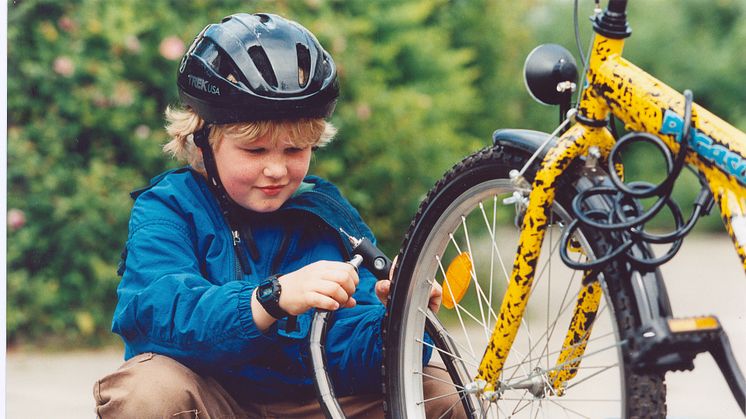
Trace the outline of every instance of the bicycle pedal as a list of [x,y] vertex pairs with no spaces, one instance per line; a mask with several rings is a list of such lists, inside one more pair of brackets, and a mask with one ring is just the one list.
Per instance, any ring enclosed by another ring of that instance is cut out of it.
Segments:
[[742,411],[746,414],[746,380],[736,360],[726,333],[722,328],[717,318],[713,316],[686,318],[663,318],[655,320],[639,331],[636,335],[629,338],[628,344],[630,349],[629,354],[634,368],[658,371],[662,374],[668,371],[690,370],[694,368],[693,359],[701,352],[709,352],[717,364],[735,399]]
[[700,353],[710,351],[719,343],[723,330],[717,318],[713,316],[700,316],[702,317],[678,318],[665,318],[657,319],[641,329],[637,334],[629,339],[630,355],[635,368],[650,370],[657,370],[661,372],[672,371],[693,370],[693,360]]

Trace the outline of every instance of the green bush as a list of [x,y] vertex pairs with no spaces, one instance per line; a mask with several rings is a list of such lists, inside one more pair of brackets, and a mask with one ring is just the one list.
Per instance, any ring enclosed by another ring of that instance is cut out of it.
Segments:
[[249,6],[239,1],[148,1],[104,2],[96,0],[71,1],[25,1],[9,6],[9,98],[8,205],[14,217],[8,235],[8,340],[11,345],[25,342],[95,344],[111,341],[110,320],[116,301],[116,265],[128,231],[126,225],[131,204],[128,192],[146,183],[148,179],[174,164],[159,151],[166,139],[161,115],[168,104],[177,104],[175,81],[176,67],[185,47],[206,24],[238,11],[271,11],[297,19],[316,33],[338,62],[343,91],[334,122],[341,130],[338,139],[316,157],[312,171],[335,181],[364,215],[388,251],[394,251],[422,194],[447,167],[473,146],[462,119],[477,106],[472,71],[466,69],[471,52],[450,46],[450,33],[436,29],[431,19],[445,4],[425,1],[394,2],[342,1],[253,2]]
[[[238,0],[133,0],[112,2],[97,0],[22,0],[8,4],[8,222],[7,334],[9,342],[97,344],[111,341],[110,320],[116,301],[116,266],[126,235],[131,202],[128,193],[174,163],[159,150],[166,138],[161,117],[166,106],[178,103],[175,85],[176,67],[184,49],[204,26],[234,12],[275,12],[300,21],[315,33],[337,61],[343,91],[333,121],[340,131],[337,139],[315,157],[311,171],[336,182],[369,223],[389,255],[395,252],[422,196],[447,168],[470,152],[489,144],[493,129],[507,127],[523,127],[552,131],[558,110],[533,104],[523,89],[521,64],[537,42],[559,42],[573,50],[571,3],[558,0],[518,2],[511,0],[268,0],[247,2]],[[668,16],[665,26],[647,16],[663,15],[671,1],[630,2],[634,34],[629,43],[630,58],[678,89],[691,87],[700,101],[744,129],[744,60],[740,59],[746,40],[744,5],[736,0],[719,1],[688,0]],[[693,196],[694,185],[686,185],[684,196]],[[582,18],[584,45],[590,35]],[[703,56],[692,60],[693,51]],[[678,42],[683,32],[687,42]]]

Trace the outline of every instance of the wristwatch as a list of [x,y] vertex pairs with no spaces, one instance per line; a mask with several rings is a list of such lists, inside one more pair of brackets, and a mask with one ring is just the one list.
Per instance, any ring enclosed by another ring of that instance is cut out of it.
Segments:
[[280,307],[279,303],[281,292],[281,286],[278,279],[278,275],[273,275],[263,280],[257,288],[256,297],[258,301],[269,314],[276,319],[280,319],[288,316],[289,314]]

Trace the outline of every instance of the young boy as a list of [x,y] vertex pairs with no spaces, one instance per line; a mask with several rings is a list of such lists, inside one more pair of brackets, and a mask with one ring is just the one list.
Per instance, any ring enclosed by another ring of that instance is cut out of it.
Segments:
[[[381,383],[381,324],[390,281],[377,282],[367,270],[356,271],[348,262],[350,247],[339,231],[340,227],[356,237],[374,237],[359,215],[330,182],[307,174],[313,149],[328,144],[336,131],[326,120],[333,111],[339,89],[333,60],[306,28],[279,16],[238,14],[206,27],[197,37],[179,66],[178,86],[185,109],[167,109],[167,130],[172,139],[163,149],[191,165],[156,177],[148,187],[132,193],[134,200],[112,329],[124,339],[126,361],[118,371],[99,380],[94,387],[97,415],[105,417],[324,417],[314,394],[307,335],[314,309],[337,310],[329,327],[325,349],[334,389],[348,417],[382,417]],[[457,395],[427,403],[428,416],[449,417],[463,415]],[[425,392],[450,385],[448,375],[443,369],[425,367]],[[430,307],[438,309],[441,290],[433,289]]]

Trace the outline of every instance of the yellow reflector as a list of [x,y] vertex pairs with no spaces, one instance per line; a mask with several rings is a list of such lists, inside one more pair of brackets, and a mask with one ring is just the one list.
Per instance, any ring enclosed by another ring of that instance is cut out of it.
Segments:
[[672,332],[687,332],[701,330],[714,330],[719,327],[719,323],[716,317],[706,316],[708,317],[682,318],[673,318],[668,320],[669,327]]
[[446,277],[442,285],[443,290],[442,305],[449,309],[453,309],[458,302],[463,298],[470,283],[472,268],[472,263],[468,252],[463,252],[453,259],[446,271]]

